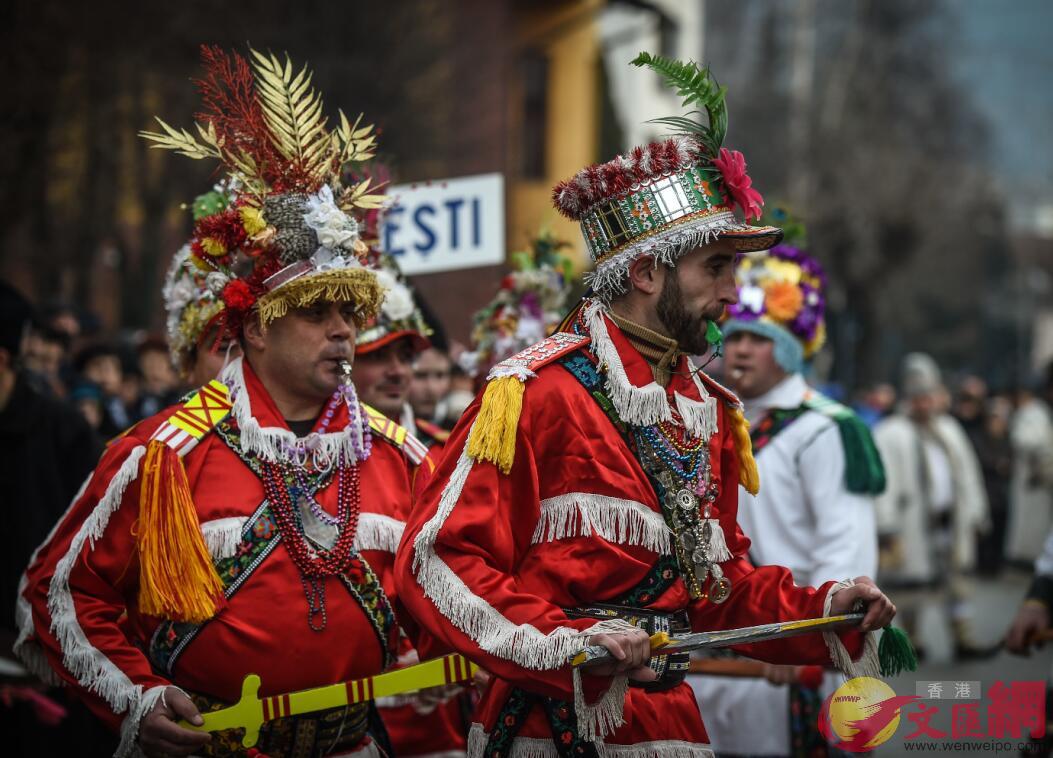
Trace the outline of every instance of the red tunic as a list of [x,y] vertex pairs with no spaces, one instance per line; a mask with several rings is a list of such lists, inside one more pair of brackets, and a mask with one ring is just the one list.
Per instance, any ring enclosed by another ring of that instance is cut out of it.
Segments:
[[[374,623],[335,576],[325,580],[327,626],[320,632],[308,628],[308,607],[299,571],[281,541],[265,554],[213,619],[203,624],[166,673],[157,656],[171,650],[153,636],[165,620],[140,614],[136,605],[139,573],[136,538],[142,446],[175,407],[143,422],[108,449],[86,488],[27,570],[25,597],[32,610],[33,634],[26,647],[31,658],[33,646],[39,643],[55,673],[76,689],[96,713],[114,727],[125,721],[125,750],[131,747],[150,689],[171,684],[224,701],[237,701],[245,675],[256,672],[262,678],[262,697],[377,674],[385,667],[385,649],[380,640],[381,621]],[[225,554],[247,549],[239,535],[248,518],[256,514],[265,498],[261,481],[215,430],[183,458],[205,542],[232,543]],[[401,448],[374,432],[371,457],[360,463],[361,514],[355,544],[380,581],[392,605],[396,602],[392,577],[393,552],[404,527],[399,517],[408,510],[413,467]],[[263,430],[288,428],[270,397],[245,362],[243,386],[224,375],[233,392],[246,392],[251,413]],[[335,477],[314,497],[327,513],[337,512]],[[347,423],[347,409],[341,404],[328,430],[334,441]],[[275,525],[260,523],[264,536]],[[244,441],[245,419],[238,418]]]
[[[449,695],[444,701],[437,703],[425,701],[414,695],[409,695],[383,699],[377,702],[380,714],[391,741],[396,756],[400,758],[452,758],[465,755],[467,743],[467,730],[466,717],[473,707],[471,692],[460,688],[459,692]],[[440,455],[449,433],[433,424],[416,419],[417,437],[428,447],[430,459]],[[409,639],[403,638],[400,650],[399,665],[410,665],[420,660]],[[426,474],[419,474],[415,485],[422,486],[426,481]]]
[[[407,525],[396,567],[400,598],[424,628],[498,677],[483,698],[480,723],[473,727],[469,753],[479,755],[513,686],[565,701],[575,701],[575,687],[567,659],[585,644],[585,633],[596,621],[570,618],[564,610],[619,598],[643,580],[669,545],[669,535],[656,494],[634,454],[597,403],[570,372],[550,359],[533,362],[536,378],[526,378],[521,412],[515,432],[515,458],[507,476],[489,461],[474,461],[465,453],[469,432],[480,413],[479,399],[466,411]],[[733,395],[704,379],[705,390],[717,398],[717,430],[708,447],[713,478],[720,488],[713,514],[719,520],[733,558],[721,564],[733,587],[724,604],[692,599],[681,577],[657,598],[640,598],[642,605],[658,611],[686,611],[694,630],[711,630],[822,616],[831,583],[818,588],[796,587],[788,570],[773,566],[754,568],[746,558],[750,542],[736,524],[739,457],[727,422]],[[622,710],[621,684],[585,675],[581,678],[585,700],[575,707],[580,732],[604,736],[607,745],[637,745],[706,756],[707,736],[691,689],[685,684],[652,695],[630,687]],[[740,653],[775,663],[829,663],[827,646],[819,635],[738,647]],[[610,339],[632,387],[654,386],[649,365],[609,319],[604,319]],[[535,705],[519,729],[516,747],[550,755],[552,732],[541,708]],[[704,398],[682,357],[664,397],[672,405],[676,392],[698,402]],[[852,657],[861,653],[860,635],[846,634],[843,638]],[[524,376],[511,362],[506,371]]]

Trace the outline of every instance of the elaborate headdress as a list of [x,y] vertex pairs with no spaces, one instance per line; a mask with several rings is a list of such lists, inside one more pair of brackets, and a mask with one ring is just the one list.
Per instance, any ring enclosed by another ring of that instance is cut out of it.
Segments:
[[[219,293],[208,288],[207,273],[194,262],[190,243],[186,243],[174,256],[167,272],[162,292],[166,316],[166,327],[168,346],[172,362],[183,375],[189,373],[192,356],[212,326],[221,323],[224,305]],[[194,221],[223,212],[231,203],[225,186],[218,185],[214,190],[195,199],[192,208]]]
[[554,206],[566,217],[579,221],[595,270],[586,275],[586,281],[605,299],[627,291],[626,276],[632,261],[648,255],[670,265],[684,253],[720,237],[731,239],[738,251],[749,252],[767,249],[781,240],[781,230],[775,227],[754,227],[735,218],[734,207],[739,206],[747,222],[760,216],[763,200],[751,184],[742,154],[722,147],[727,127],[725,88],[719,87],[707,69],[700,69],[692,62],[684,63],[642,53],[632,63],[637,66],[648,66],[664,76],[667,84],[684,97],[684,106],[697,106],[706,110],[706,123],[683,116],[655,120],[678,131],[677,136],[634,149],[606,163],[589,166],[553,189]]
[[366,354],[402,338],[409,338],[415,351],[422,351],[431,345],[428,338],[432,333],[395,259],[386,253],[371,253],[370,267],[375,273],[378,281],[385,291],[378,313],[361,328],[356,339],[356,354]]
[[496,296],[473,316],[472,351],[463,353],[459,360],[462,368],[472,375],[485,374],[494,365],[547,337],[560,322],[570,284],[572,265],[570,259],[561,253],[570,244],[554,237],[550,230],[543,230],[532,240],[530,250],[514,252],[510,257],[513,271],[504,278]]
[[[781,244],[760,255],[743,256],[737,266],[738,303],[729,307],[723,329],[726,336],[742,331],[747,331],[772,339],[775,343],[775,358],[782,368],[791,373],[801,371],[804,361],[811,359],[821,348],[825,341],[825,302],[826,276],[820,264],[803,250],[803,227],[795,223],[793,227],[801,230],[791,244]],[[773,215],[780,221],[786,221],[786,213],[778,209]]]
[[347,164],[371,158],[374,147],[373,127],[350,123],[341,111],[336,129],[328,130],[320,95],[313,89],[307,66],[296,72],[287,56],[285,61],[250,49],[252,64],[236,53],[229,56],[217,47],[202,47],[205,74],[197,83],[204,105],[197,117],[196,133],[171,127],[158,117],[163,132],[140,132],[158,148],[173,150],[191,158],[219,160],[229,174],[230,201],[225,210],[196,220],[188,259],[205,273],[209,289],[221,293],[227,329],[236,335],[246,314],[256,308],[264,326],[293,308],[308,305],[320,299],[354,301],[362,324],[376,313],[382,292],[374,274],[362,265],[367,248],[359,239],[359,223],[351,213],[376,206],[381,199],[369,193],[369,179],[344,188],[340,170]]
[[[295,71],[290,61],[252,51],[253,65],[237,54],[228,56],[216,47],[202,47],[205,76],[197,81],[204,107],[197,116],[196,133],[176,129],[157,118],[163,132],[140,132],[158,148],[173,150],[194,159],[218,159],[228,173],[225,197],[202,198],[201,214],[197,214],[187,260],[202,271],[207,289],[218,294],[227,333],[237,336],[245,317],[255,309],[264,327],[293,308],[307,306],[319,300],[348,301],[356,305],[356,319],[361,325],[376,314],[383,292],[375,273],[362,265],[369,248],[359,238],[359,224],[352,211],[373,208],[383,199],[369,194],[369,179],[344,187],[340,179],[343,166],[373,157],[372,128],[351,124],[341,111],[338,126],[330,131],[307,67]],[[143,460],[139,508],[139,610],[146,614],[200,623],[214,615],[223,588],[204,543],[181,455],[196,443],[202,423],[195,417],[189,422],[177,413],[150,438]],[[339,388],[351,416],[346,439],[337,440],[342,460],[357,461],[369,456],[368,436],[350,383]],[[185,405],[203,410],[207,421],[229,410],[234,401],[219,381],[204,386]]]

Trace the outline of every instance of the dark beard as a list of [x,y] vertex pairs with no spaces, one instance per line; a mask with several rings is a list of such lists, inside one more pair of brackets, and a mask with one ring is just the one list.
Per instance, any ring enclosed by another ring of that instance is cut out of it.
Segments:
[[670,267],[667,271],[663,286],[657,306],[657,316],[671,338],[675,339],[681,351],[693,355],[704,355],[710,348],[706,335],[709,320],[717,320],[721,313],[713,314],[708,313],[694,314],[690,313],[685,309],[679,283],[674,269]]

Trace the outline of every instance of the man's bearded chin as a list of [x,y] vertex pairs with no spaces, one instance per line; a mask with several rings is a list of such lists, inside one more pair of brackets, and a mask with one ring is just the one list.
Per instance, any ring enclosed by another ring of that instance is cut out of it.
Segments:
[[721,305],[718,312],[689,313],[685,307],[677,278],[674,271],[670,269],[667,274],[657,306],[657,316],[669,334],[678,344],[681,351],[694,355],[704,355],[711,347],[705,337],[709,320],[717,320],[724,313]]

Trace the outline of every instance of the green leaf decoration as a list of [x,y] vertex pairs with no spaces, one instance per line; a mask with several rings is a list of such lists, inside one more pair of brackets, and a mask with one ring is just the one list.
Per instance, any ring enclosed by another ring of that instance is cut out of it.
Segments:
[[649,123],[658,123],[672,128],[676,134],[694,135],[703,143],[712,156],[718,155],[727,131],[726,88],[719,85],[708,68],[701,68],[692,61],[685,62],[641,52],[630,64],[639,67],[648,67],[663,77],[666,85],[675,90],[678,96],[684,98],[682,103],[685,108],[697,106],[688,114],[702,116],[705,112],[707,124],[700,120],[677,116],[654,119]]

